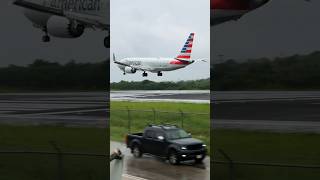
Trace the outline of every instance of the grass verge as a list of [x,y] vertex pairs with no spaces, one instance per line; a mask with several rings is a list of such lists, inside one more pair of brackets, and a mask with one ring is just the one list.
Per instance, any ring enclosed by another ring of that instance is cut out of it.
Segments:
[[[108,149],[105,129],[89,128],[74,128],[46,126],[20,126],[0,125],[0,151],[45,151],[56,152],[56,151],[50,142],[54,141],[62,152],[94,153],[101,154],[106,154]],[[0,153],[0,169],[1,179],[8,179],[12,180],[19,179],[39,179],[54,180],[59,179],[58,156],[54,155],[24,154],[16,154]],[[76,156],[63,155],[61,159],[62,165],[62,170],[60,175],[65,179],[107,179],[108,175],[106,169],[108,163],[106,158],[100,157]]]
[[[293,133],[282,133],[264,132],[252,131],[230,130],[216,129],[213,133],[214,148],[213,148],[215,160],[227,160],[216,150],[221,149],[234,161],[239,161],[265,163],[295,164],[300,165],[316,165],[320,166],[320,146],[319,142],[320,138],[320,134],[305,134],[301,133],[297,134]],[[271,179],[276,180],[289,179],[293,180],[304,179],[320,179],[320,169],[314,169],[287,167],[256,166],[240,165],[235,165],[233,174],[235,179],[240,180],[253,180],[257,179],[264,180]],[[224,180],[230,179],[230,170],[228,165],[214,164],[213,176],[214,178]]]

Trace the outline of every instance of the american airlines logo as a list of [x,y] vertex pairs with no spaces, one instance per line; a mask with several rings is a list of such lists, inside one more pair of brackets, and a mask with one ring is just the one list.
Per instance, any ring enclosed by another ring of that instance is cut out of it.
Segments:
[[70,10],[79,11],[92,10],[99,11],[101,7],[100,8],[101,3],[100,0],[52,0],[50,4],[51,7],[59,9]]
[[141,65],[141,61],[131,61],[131,63],[129,64],[136,66],[137,66]]

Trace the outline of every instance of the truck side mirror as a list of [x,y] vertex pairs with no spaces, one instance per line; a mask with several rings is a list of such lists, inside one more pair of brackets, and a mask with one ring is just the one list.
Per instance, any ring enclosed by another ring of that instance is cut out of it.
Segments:
[[187,136],[192,137],[192,134],[190,133],[187,134],[189,135]]
[[163,141],[164,141],[164,137],[162,136],[158,136],[157,139]]

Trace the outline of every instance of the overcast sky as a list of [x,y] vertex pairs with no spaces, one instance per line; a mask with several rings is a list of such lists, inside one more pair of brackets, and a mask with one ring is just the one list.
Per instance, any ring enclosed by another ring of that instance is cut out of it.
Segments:
[[[210,18],[209,0],[141,0],[137,1],[127,0],[111,0],[111,54],[115,53],[117,58],[132,57],[176,57],[184,44],[190,32],[195,32],[195,36],[192,57],[193,59],[202,58],[207,58],[209,61],[210,53],[210,28],[209,24]],[[111,63],[111,81],[116,82],[121,80],[138,81],[146,79],[157,81],[168,81],[187,80],[205,78],[210,77],[209,62],[196,62],[195,63],[183,69],[170,72],[163,72],[163,77],[157,77],[157,74],[149,73],[147,78],[142,78],[142,72],[139,71],[135,74],[129,74],[123,75],[119,68],[113,63]]]
[[241,59],[259,57],[265,57],[286,56],[296,54],[302,54],[309,53],[316,50],[320,50],[320,10],[320,1],[312,1],[310,4],[302,0],[273,0],[266,5],[246,15],[237,21],[230,22],[213,27],[211,31],[211,36],[212,42],[211,46],[212,58],[217,61],[217,55],[221,54],[225,56],[224,59],[230,58]]
[[98,30],[99,31],[87,30],[80,38],[72,39],[51,38],[52,42],[46,43],[41,42],[43,31],[33,27],[31,22],[23,15],[21,8],[10,4],[11,0],[0,0],[0,20],[2,23],[0,30],[0,66],[6,66],[10,64],[22,65],[29,64],[37,58],[42,58],[48,60],[64,63],[73,59],[79,62],[89,62],[102,61],[106,59],[108,55],[106,50],[103,45],[103,40],[106,32]]

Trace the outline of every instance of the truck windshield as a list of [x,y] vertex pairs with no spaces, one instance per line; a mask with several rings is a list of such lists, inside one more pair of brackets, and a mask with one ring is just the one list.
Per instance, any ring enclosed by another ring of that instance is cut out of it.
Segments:
[[169,140],[180,139],[184,138],[188,138],[190,137],[188,133],[181,129],[175,129],[171,130],[167,130],[167,137]]

